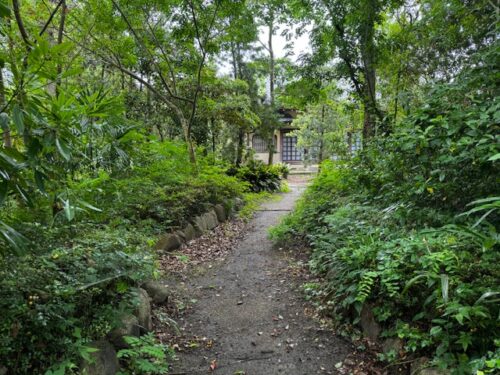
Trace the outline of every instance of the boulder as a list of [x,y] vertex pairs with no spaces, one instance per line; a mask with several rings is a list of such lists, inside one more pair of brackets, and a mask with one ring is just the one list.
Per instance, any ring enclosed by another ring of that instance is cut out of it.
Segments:
[[90,354],[91,362],[85,361],[82,366],[82,370],[81,373],[85,375],[115,375],[119,370],[119,364],[116,352],[112,344],[104,340],[100,340],[102,341],[97,341],[90,344],[90,348],[91,347],[98,349],[99,350]]
[[222,204],[218,204],[214,206],[214,210],[216,214],[218,221],[221,223],[225,221],[226,221],[227,217],[226,216],[226,212],[223,205]]
[[440,369],[435,367],[430,367],[429,360],[427,357],[421,357],[413,361],[410,367],[410,375],[447,375],[451,373],[449,370]]
[[168,252],[179,248],[182,244],[181,238],[176,234],[172,233],[168,233],[161,236],[154,248],[157,250]]
[[140,329],[138,319],[133,315],[126,315],[121,318],[121,325],[114,329],[108,334],[108,338],[111,343],[116,347],[121,349],[123,348],[127,348],[128,346],[124,339],[125,336],[133,336],[137,337],[140,336]]
[[238,197],[234,199],[234,209],[237,211],[241,210],[245,204],[244,200],[241,198]]
[[167,287],[156,281],[147,281],[141,286],[147,293],[154,303],[158,304],[161,303],[165,303],[168,299],[169,291]]
[[184,232],[181,230],[177,230],[174,234],[180,239],[182,243],[186,242],[185,236],[186,237]]
[[219,223],[218,220],[217,216],[214,210],[211,210],[203,215],[208,230],[211,230],[218,226]]
[[198,237],[208,230],[207,224],[204,215],[202,215],[194,218],[193,222],[193,226],[195,230],[195,234],[197,238]]
[[397,338],[388,338],[382,343],[382,347],[383,353],[387,354],[393,351],[394,352],[395,352],[397,356],[398,354],[403,348],[403,342],[401,339]]
[[361,311],[360,318],[360,324],[362,328],[363,335],[371,340],[375,341],[381,332],[381,328],[377,322],[376,322],[371,308],[368,304],[364,304]]
[[184,234],[184,239],[187,243],[188,242],[192,240],[196,237],[196,233],[195,229],[192,224],[188,224],[182,231]]
[[448,375],[452,373],[449,370],[441,369],[440,369],[436,367],[430,367],[428,368],[423,369],[416,373],[416,375]]
[[139,327],[140,327],[141,335],[151,331],[153,327],[152,323],[151,308],[151,300],[146,290],[138,287],[137,292],[138,300],[138,304],[135,309],[134,314],[137,318]]

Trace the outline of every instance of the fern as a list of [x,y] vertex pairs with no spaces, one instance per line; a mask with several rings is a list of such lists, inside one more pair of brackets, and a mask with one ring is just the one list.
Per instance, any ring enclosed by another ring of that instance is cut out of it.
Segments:
[[358,291],[357,295],[356,300],[360,302],[364,302],[368,297],[371,293],[376,279],[379,275],[379,273],[375,271],[368,271],[363,274],[359,283],[358,282],[357,291]]

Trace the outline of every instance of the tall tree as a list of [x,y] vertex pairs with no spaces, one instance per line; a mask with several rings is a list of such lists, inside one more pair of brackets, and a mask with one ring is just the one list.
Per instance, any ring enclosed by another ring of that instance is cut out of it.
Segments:
[[[274,132],[279,126],[279,123],[272,114],[276,109],[276,99],[275,95],[276,81],[276,59],[274,42],[275,36],[281,26],[286,25],[290,20],[288,9],[285,2],[277,0],[266,0],[264,1],[256,1],[251,5],[254,7],[257,21],[265,31],[267,38],[265,41],[259,40],[261,45],[267,53],[267,61],[268,85],[266,103],[270,108],[266,110],[261,111],[264,115],[262,126],[267,128],[262,132],[266,134],[268,149],[268,164],[272,164],[275,151]],[[287,34],[288,30],[286,28],[282,33]]]
[[[365,142],[375,134],[377,124],[384,125],[384,114],[378,103],[377,96],[377,76],[376,72],[380,56],[378,46],[383,35],[377,31],[384,18],[384,14],[398,5],[399,0],[319,0],[312,2],[307,17],[313,17],[315,22],[312,33],[313,43],[319,58],[326,62],[334,61],[337,66],[338,77],[348,80],[364,107],[363,134]],[[381,125],[381,130],[385,130]]]
[[[107,5],[100,1],[89,1],[85,14],[96,14],[95,20],[86,20],[86,30],[91,33],[94,44],[91,51],[102,60],[138,82],[159,97],[169,109],[175,122],[181,126],[188,148],[191,162],[196,164],[196,159],[192,134],[192,129],[202,88],[203,71],[207,63],[218,51],[229,24],[228,20],[232,14],[238,13],[243,5],[242,1],[210,1],[192,0],[183,2],[171,1],[162,2],[140,1],[132,3],[118,0],[111,0]],[[149,76],[144,76],[133,62],[137,60],[136,55],[140,56],[140,64],[149,68]],[[108,27],[101,27],[99,35],[95,34],[92,23],[98,20],[107,22]],[[134,46],[130,50],[123,49],[123,43]],[[115,43],[118,38],[122,43]]]

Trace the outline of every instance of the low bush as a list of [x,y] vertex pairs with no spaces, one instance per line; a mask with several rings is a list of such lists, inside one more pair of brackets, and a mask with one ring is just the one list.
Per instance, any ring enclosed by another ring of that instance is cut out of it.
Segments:
[[251,191],[256,193],[265,191],[272,192],[280,191],[281,185],[281,180],[283,177],[283,171],[281,167],[277,167],[273,165],[269,166],[258,160],[251,160],[246,165],[239,168],[232,167],[226,172],[230,176],[234,176],[240,180],[247,183]]
[[[454,367],[466,372],[472,369],[475,362],[497,349],[499,333],[497,321],[500,311],[498,304],[500,293],[497,288],[500,278],[500,257],[498,235],[494,226],[484,220],[474,226],[463,218],[441,215],[439,222],[455,222],[444,226],[413,228],[415,222],[422,223],[433,216],[433,210],[419,210],[420,218],[410,221],[407,216],[416,214],[403,205],[381,206],[367,203],[366,197],[349,193],[345,178],[341,178],[346,172],[344,164],[336,168],[328,162],[318,178],[309,188],[293,213],[270,233],[277,241],[300,237],[306,239],[314,249],[309,264],[313,272],[323,277],[323,283],[311,292],[321,309],[332,316],[340,328],[352,335],[353,326],[358,325],[362,308],[366,304],[373,310],[375,318],[384,329],[382,337],[398,337],[403,340],[405,356],[423,355],[433,357],[436,363],[444,367]],[[488,200],[481,212],[476,206],[472,215],[477,213],[476,219],[491,210],[498,210],[498,200]],[[492,211],[487,218],[496,221],[499,216]]]
[[137,166],[128,171],[110,176],[103,172],[98,177],[84,176],[70,186],[75,193],[101,209],[103,213],[92,213],[100,221],[110,221],[117,217],[124,217],[136,223],[146,219],[160,224],[162,230],[170,226],[180,226],[195,215],[205,212],[211,205],[223,202],[228,199],[241,196],[246,189],[246,184],[234,177],[228,176],[221,167],[211,165],[204,158],[200,157],[197,171],[193,170],[192,166],[185,162],[188,158],[184,145],[167,142],[155,143],[145,146],[141,154],[137,156]]
[[[174,142],[143,141],[130,152],[130,166],[114,170],[81,170],[66,181],[64,188],[46,183],[44,195],[33,196],[29,208],[18,200],[9,197],[4,203],[0,212],[0,223],[7,236],[0,237],[0,357],[0,373],[4,365],[9,374],[77,373],[83,357],[88,356],[90,341],[100,339],[113,328],[122,312],[132,311],[135,298],[131,290],[142,281],[156,276],[156,256],[152,250],[158,234],[182,225],[194,215],[204,212],[212,205],[240,196],[247,190],[247,184],[226,174],[224,166],[213,166],[211,161],[200,155],[197,170],[189,162],[185,146]],[[157,373],[165,373],[166,365],[157,363],[163,358],[157,350],[154,357],[147,357],[151,342],[139,341],[131,352],[122,352],[123,362],[136,372],[149,366]],[[24,242],[14,252],[7,242],[13,232]]]
[[144,279],[154,277],[154,255],[147,250],[145,243],[146,239],[134,232],[94,230],[87,230],[75,238],[68,234],[67,240],[46,247],[44,254],[29,255],[22,257],[4,257],[0,259],[0,314],[2,318],[0,326],[0,362],[13,374],[41,374],[50,367],[64,362],[66,367],[75,366],[79,364],[89,342],[102,337],[117,323],[116,319],[120,311],[129,311],[133,309],[131,287]]
[[498,112],[498,89],[493,78],[497,72],[493,63],[499,52],[485,51],[482,62],[465,69],[457,80],[450,84],[434,85],[422,107],[416,109],[388,136],[374,138],[359,155],[347,161],[323,163],[319,175],[307,190],[294,211],[271,231],[271,237],[279,241],[303,239],[311,245],[313,250],[309,265],[314,273],[322,276],[322,285],[305,288],[324,311],[329,312],[340,327],[351,334],[359,322],[363,306],[369,306],[383,329],[382,338],[398,337],[404,341],[404,352],[381,356],[386,360],[395,360],[398,354],[403,354],[403,362],[418,356],[430,357],[441,367],[453,369],[455,373],[496,373],[500,368],[500,332],[498,324],[500,295],[500,262],[498,177],[499,173]]

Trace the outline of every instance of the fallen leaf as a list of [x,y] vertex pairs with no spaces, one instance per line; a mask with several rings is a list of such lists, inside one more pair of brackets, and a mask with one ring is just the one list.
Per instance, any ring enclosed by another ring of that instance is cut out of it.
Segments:
[[217,367],[217,363],[215,359],[211,361],[210,367],[210,371],[215,371],[215,370]]

